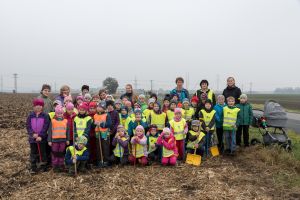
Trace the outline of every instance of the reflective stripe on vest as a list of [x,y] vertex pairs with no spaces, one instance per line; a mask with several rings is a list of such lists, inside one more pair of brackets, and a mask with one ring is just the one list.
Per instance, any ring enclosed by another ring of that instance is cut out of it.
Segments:
[[170,123],[170,125],[174,131],[174,135],[176,140],[181,140],[185,139],[186,135],[185,133],[184,135],[185,124],[186,126],[186,120],[182,118],[179,122],[174,121],[176,120],[171,120]]
[[224,115],[223,123],[223,127],[225,127],[232,128],[235,124],[236,126],[236,124],[238,113],[241,110],[238,108],[232,108],[232,109],[227,106],[226,105],[223,109],[223,117]]
[[[174,151],[172,150],[170,150],[168,149],[163,146],[163,157],[170,157],[174,155]],[[168,144],[170,141],[175,142],[175,147],[176,145],[176,141],[171,141],[174,139],[169,139]]]
[[[107,119],[107,115],[106,113],[104,114],[100,114],[102,115],[96,114],[94,116],[94,122],[97,123],[102,123],[102,122],[106,123]],[[95,130],[96,134],[98,132],[105,132],[109,129],[107,128],[101,128],[100,126],[96,126]]]
[[163,128],[165,128],[166,115],[165,113],[157,114],[153,111],[151,113],[151,125],[153,124],[157,125],[158,130],[163,130]]
[[[82,156],[85,150],[86,152],[87,148],[85,146],[82,150],[78,150],[75,148],[76,155],[78,156]],[[66,149],[70,151],[72,156],[74,156],[74,147],[72,146],[70,146]]]
[[144,147],[143,145],[139,144],[134,144],[132,149],[133,153],[133,154],[135,157],[136,158],[140,158],[144,156],[145,156]]
[[188,121],[192,119],[192,115],[193,116],[195,111],[194,108],[190,108],[187,110],[183,109],[184,113],[183,118],[184,116],[184,119]]
[[156,147],[154,148],[150,147],[154,144],[156,144],[158,137],[154,137],[150,135],[148,139],[149,141],[149,151],[148,152],[150,153],[156,150],[158,148]]
[[[188,141],[187,146],[187,148],[194,149],[195,149],[195,145],[199,143],[202,139],[204,136],[205,138],[205,134],[201,131],[199,135],[195,141]],[[196,136],[197,134],[197,132],[191,130],[191,131],[188,132],[193,136]]]
[[77,116],[74,118],[74,122],[76,123],[76,129],[78,137],[83,135],[84,134],[84,130],[86,129],[88,121],[92,118],[89,116],[84,117],[86,118],[80,118]]
[[[206,126],[209,126],[210,122],[212,121],[214,116],[216,112],[217,111],[213,110],[209,113],[205,111],[207,110],[203,109],[201,111],[203,118],[203,120]],[[215,129],[215,125],[210,129],[213,130]]]
[[67,137],[67,125],[68,121],[65,119],[61,121],[55,120],[57,119],[53,119],[51,120],[52,126],[52,139],[66,139]]
[[[123,157],[124,152],[124,149],[118,142],[114,150],[113,151],[115,156],[121,158],[119,157]],[[124,137],[120,139],[123,141],[125,141],[128,139]]]

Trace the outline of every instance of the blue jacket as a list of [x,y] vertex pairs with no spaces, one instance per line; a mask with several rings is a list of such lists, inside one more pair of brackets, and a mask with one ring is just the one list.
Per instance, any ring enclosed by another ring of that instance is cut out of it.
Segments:
[[217,104],[214,107],[214,109],[216,112],[215,116],[216,128],[222,128],[223,126],[223,108],[227,105],[225,104],[223,105]]
[[148,126],[149,125],[145,122],[141,121],[139,123],[135,121],[131,121],[129,124],[128,129],[128,134],[131,138],[134,134],[134,131],[138,125],[140,125],[144,127],[145,130]]
[[[68,151],[67,149],[65,157],[65,161],[66,165],[71,165],[73,164],[72,155],[69,149]],[[87,161],[89,158],[89,151],[87,150],[85,150],[82,155],[83,156],[77,156],[77,161]],[[77,146],[74,147],[77,148]]]
[[180,91],[179,91],[175,88],[169,92],[171,93],[169,94],[173,95],[178,94],[179,96],[179,101],[182,102],[184,98],[185,100],[185,98],[189,99],[189,94],[188,90],[184,89],[184,88]]

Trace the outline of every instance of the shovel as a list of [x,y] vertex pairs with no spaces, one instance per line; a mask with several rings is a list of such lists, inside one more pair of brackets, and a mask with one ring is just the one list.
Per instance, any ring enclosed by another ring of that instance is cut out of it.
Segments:
[[196,154],[196,150],[197,150],[195,147],[194,154],[188,153],[186,157],[186,163],[191,165],[200,166],[201,162],[201,156]]
[[218,147],[214,141],[213,135],[214,137],[213,133],[211,139],[212,146],[210,147],[210,151],[212,156],[215,157],[220,155],[219,152],[219,151]]

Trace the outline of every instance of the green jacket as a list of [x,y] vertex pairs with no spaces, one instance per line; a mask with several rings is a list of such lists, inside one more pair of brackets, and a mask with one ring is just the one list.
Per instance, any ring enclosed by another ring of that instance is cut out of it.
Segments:
[[246,104],[237,104],[237,106],[240,110],[239,115],[238,113],[237,126],[242,125],[251,125],[252,123],[253,117],[253,113],[252,106],[248,103],[244,103]]
[[47,114],[53,111],[54,111],[52,100],[48,97],[45,96],[41,94],[42,95],[38,96],[38,98],[42,98],[44,102],[44,107],[43,112],[47,113]]

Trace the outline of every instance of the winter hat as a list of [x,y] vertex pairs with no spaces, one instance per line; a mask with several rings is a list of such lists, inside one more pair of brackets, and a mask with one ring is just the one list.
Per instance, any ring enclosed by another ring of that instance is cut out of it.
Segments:
[[105,111],[106,107],[106,102],[104,101],[102,101],[98,103],[98,107],[102,107]]
[[51,86],[47,84],[43,84],[42,87],[41,91],[45,90],[43,89],[49,89],[47,90],[51,91]]
[[84,99],[86,99],[91,100],[92,98],[91,94],[87,93],[84,95]]
[[53,103],[53,106],[58,105],[62,105],[61,101],[57,100],[56,99]]
[[66,96],[64,99],[64,103],[66,103],[68,101],[72,102],[73,100],[71,96]]
[[155,101],[155,99],[154,98],[150,98],[148,101],[148,104],[156,102]]
[[110,100],[107,100],[106,103],[106,107],[111,106],[115,107],[114,106],[114,101]]
[[134,112],[134,114],[138,114],[138,113],[142,114],[142,113],[141,109],[135,109]]
[[122,101],[119,99],[118,98],[115,102],[115,104],[121,104],[122,106]]
[[127,112],[128,114],[128,108],[126,106],[122,106],[121,109],[122,111],[124,108]]
[[191,100],[191,102],[194,102],[198,104],[199,100],[197,96],[193,96]]
[[117,131],[124,130],[125,130],[124,126],[122,125],[118,125],[117,130]]
[[66,109],[69,110],[73,110],[74,108],[74,104],[70,102],[66,104]]
[[212,101],[209,99],[208,98],[205,102],[206,105],[208,103],[212,105]]
[[63,107],[60,105],[59,105],[55,107],[55,112],[56,116],[58,114],[63,114],[64,112]]
[[174,114],[178,113],[182,113],[181,110],[181,108],[175,108],[174,110]]
[[83,101],[84,100],[82,95],[80,95],[76,97],[77,102],[78,100],[82,100]]
[[145,131],[143,126],[139,125],[136,127],[136,130],[142,130],[144,132]]
[[89,91],[89,86],[87,85],[83,85],[81,89],[81,91],[85,90],[85,89]]
[[78,108],[78,110],[83,110],[88,111],[88,105],[85,103],[81,103]]
[[198,120],[193,120],[191,124],[192,126],[196,126],[199,127],[200,125],[200,121]]
[[206,100],[208,97],[206,93],[202,93],[200,97],[202,101],[203,100]]
[[78,143],[77,141],[78,144],[82,144],[86,145],[88,140],[87,139],[86,137],[82,135],[82,137],[81,135],[78,139]]
[[243,99],[247,100],[248,98],[246,94],[242,94],[241,96],[240,94],[240,99]]
[[183,99],[182,103],[185,104],[183,103],[188,103],[189,105],[189,102],[190,104],[189,99],[185,98],[186,99]]
[[163,129],[163,133],[169,133],[170,135],[171,131],[170,129],[166,127],[166,128]]
[[44,102],[43,99],[39,98],[35,98],[33,101],[33,106],[42,106],[43,107],[44,106]]
[[137,106],[139,108],[142,106],[138,103],[135,103],[134,106],[135,108]]
[[144,94],[140,94],[138,97],[140,100],[140,98],[144,98],[145,99],[146,98]]
[[95,102],[90,102],[89,105],[89,109],[92,108],[97,108],[97,103]]

